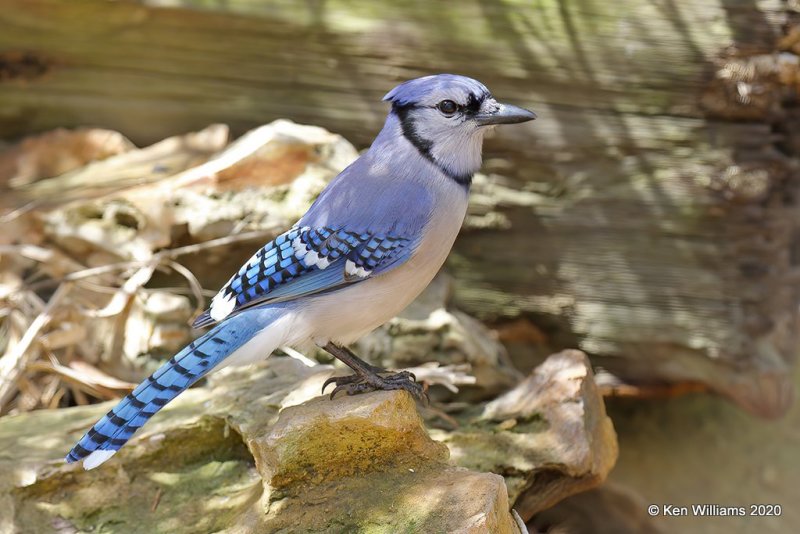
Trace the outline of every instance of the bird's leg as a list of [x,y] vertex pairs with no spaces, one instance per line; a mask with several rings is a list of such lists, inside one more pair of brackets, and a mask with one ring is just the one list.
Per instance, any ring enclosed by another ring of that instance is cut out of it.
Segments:
[[427,396],[422,385],[416,382],[413,373],[402,371],[392,374],[385,369],[371,365],[357,357],[354,353],[347,348],[329,342],[322,348],[352,369],[354,374],[342,377],[330,377],[323,385],[323,392],[330,383],[337,385],[329,397],[333,398],[339,391],[346,391],[348,395],[378,390],[393,390],[402,389],[407,391],[420,400]]

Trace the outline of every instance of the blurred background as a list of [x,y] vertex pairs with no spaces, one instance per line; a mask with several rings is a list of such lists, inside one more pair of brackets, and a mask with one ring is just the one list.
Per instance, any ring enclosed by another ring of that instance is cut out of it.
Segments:
[[[573,347],[588,353],[619,440],[619,459],[605,484],[562,501],[530,518],[529,527],[544,532],[790,532],[799,530],[800,410],[794,407],[800,263],[800,6],[796,0],[598,0],[373,2],[342,0],[129,0],[0,0],[0,350],[0,416],[89,404],[118,397],[191,338],[187,320],[265,238],[292,224],[328,179],[371,143],[388,110],[381,97],[401,80],[448,71],[485,82],[497,98],[537,111],[538,121],[497,131],[486,140],[483,176],[477,177],[468,219],[445,270],[446,306],[480,321],[499,345],[505,370],[459,399],[467,403],[495,396],[555,352]],[[647,504],[783,505],[781,517],[647,517]],[[321,131],[253,130],[280,118],[325,129],[343,138]],[[268,145],[276,135],[304,140]],[[237,160],[236,150],[259,156]]]

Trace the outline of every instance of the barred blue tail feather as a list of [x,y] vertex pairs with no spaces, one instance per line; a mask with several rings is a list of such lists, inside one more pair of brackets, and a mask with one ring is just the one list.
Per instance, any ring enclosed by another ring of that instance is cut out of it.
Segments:
[[[220,324],[187,346],[140,384],[90,429],[65,457],[66,462],[73,463],[83,459],[87,470],[99,465],[108,459],[128,441],[135,432],[166,404],[205,375],[271,323],[280,313],[270,313],[265,310],[255,310],[250,314],[237,316]],[[265,346],[265,357],[274,349]]]

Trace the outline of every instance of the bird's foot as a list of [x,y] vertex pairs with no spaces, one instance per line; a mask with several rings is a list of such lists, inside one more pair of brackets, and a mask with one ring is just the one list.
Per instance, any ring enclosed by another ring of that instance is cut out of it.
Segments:
[[322,388],[323,393],[330,384],[336,385],[330,396],[332,400],[338,392],[343,391],[350,395],[380,390],[404,390],[410,393],[415,399],[427,401],[427,395],[426,388],[421,384],[416,382],[416,378],[412,372],[402,371],[395,373],[389,373],[384,369],[373,367],[371,373],[356,373],[346,376],[338,376],[332,377],[325,381]]

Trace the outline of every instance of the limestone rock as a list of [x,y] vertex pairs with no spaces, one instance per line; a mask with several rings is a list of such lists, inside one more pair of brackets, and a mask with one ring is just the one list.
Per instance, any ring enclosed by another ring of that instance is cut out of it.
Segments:
[[665,534],[664,530],[654,523],[653,518],[647,514],[648,502],[635,492],[618,485],[604,484],[603,486],[575,495],[568,498],[549,509],[539,513],[529,523],[532,532],[568,532],[572,534]]
[[561,498],[602,481],[616,456],[616,441],[583,353],[569,351],[553,356],[517,387],[495,401],[458,415],[462,427],[451,431],[432,429],[429,438],[410,396],[404,392],[379,392],[330,400],[318,396],[320,385],[334,372],[331,366],[308,367],[296,359],[275,357],[256,367],[227,369],[211,376],[206,387],[189,390],[155,416],[127,446],[100,468],[90,471],[61,463],[68,448],[111,404],[55,411],[43,411],[0,419],[0,503],[4,510],[0,531],[40,532],[52,529],[101,530],[104,524],[126,532],[189,532],[227,530],[234,532],[310,532],[333,533],[366,529],[370,532],[524,532],[509,510],[512,502],[524,519]]
[[184,394],[153,418],[141,433],[101,468],[90,471],[61,463],[64,454],[85,429],[108,408],[110,404],[59,411],[41,411],[0,420],[0,502],[4,510],[0,531],[42,532],[56,528],[86,531],[113,524],[115,530],[129,532],[188,532],[225,530],[237,532],[339,532],[367,528],[372,532],[521,532],[511,513],[506,489],[499,475],[470,471],[447,463],[448,448],[429,439],[413,402],[406,392],[382,392],[351,397],[303,399],[332,373],[329,366],[308,367],[290,358],[273,358],[261,367],[231,370],[215,377],[206,388],[196,388]]
[[427,435],[410,396],[404,392],[377,392],[332,402],[321,397],[284,410],[266,435],[254,436],[247,441],[270,498],[264,527],[270,532],[342,532],[361,530],[368,524],[371,532],[413,532],[516,533],[521,532],[509,511],[510,505],[502,477],[489,473],[477,473],[447,465],[448,450],[443,444],[432,441]]
[[432,434],[447,444],[456,463],[472,469],[504,474],[515,508],[524,519],[570,495],[598,485],[604,480],[616,461],[618,449],[615,433],[598,390],[586,355],[579,351],[568,350],[551,356],[518,386],[487,405],[460,428],[450,433]]
[[378,473],[352,478],[342,482],[332,482],[313,487],[312,498],[287,497],[272,503],[267,516],[265,532],[291,534],[299,531],[332,534],[344,532],[373,532],[383,534],[394,534],[398,532],[423,533],[438,532],[473,534],[517,534],[524,532],[509,512],[509,504],[506,489],[501,476],[488,473],[476,473],[463,469],[450,467],[440,471],[409,471],[388,476]]
[[344,397],[333,402],[326,397],[319,397],[306,403],[284,409],[267,435],[250,438],[248,444],[262,477],[274,489],[298,488],[305,484],[318,484],[329,480],[360,475],[375,471],[407,471],[445,463],[449,455],[447,446],[429,439],[411,396],[404,392],[397,391],[388,393],[371,393],[356,397]]

